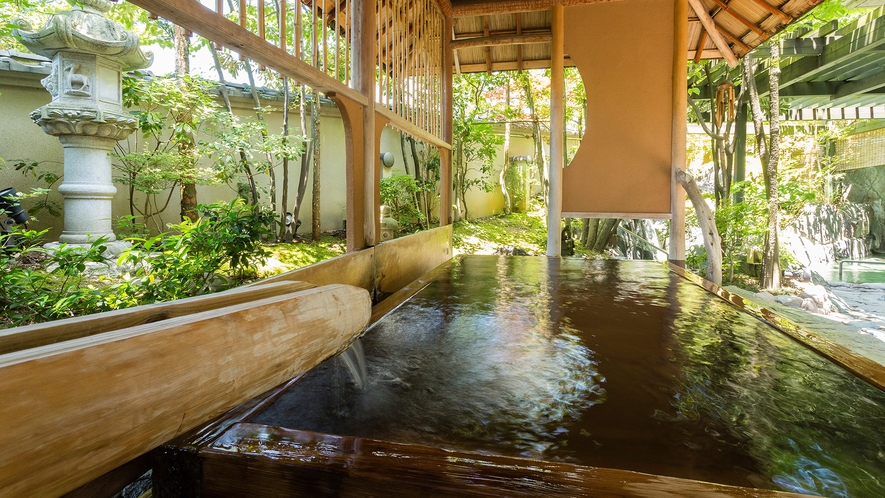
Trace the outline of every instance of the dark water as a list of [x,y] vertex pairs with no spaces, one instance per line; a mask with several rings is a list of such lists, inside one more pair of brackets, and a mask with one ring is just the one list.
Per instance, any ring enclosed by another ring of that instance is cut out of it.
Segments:
[[549,260],[545,258],[474,256],[461,259],[449,275],[436,281],[375,326],[363,337],[369,384],[359,391],[339,359],[329,360],[252,421],[298,429],[639,471],[723,483],[834,496],[885,497],[885,394],[655,263],[632,261]]

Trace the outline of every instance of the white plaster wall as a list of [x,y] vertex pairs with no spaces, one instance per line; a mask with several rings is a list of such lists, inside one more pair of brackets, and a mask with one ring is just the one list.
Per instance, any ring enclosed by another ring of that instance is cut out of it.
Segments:
[[[50,95],[38,82],[44,75],[0,70],[0,157],[8,162],[0,171],[0,189],[10,186],[23,192],[42,185],[12,168],[12,160],[27,159],[43,162],[59,174],[63,171],[62,148],[57,138],[45,134],[29,117],[30,112],[50,102]],[[343,123],[337,109],[323,106],[321,117],[321,225],[323,231],[342,229],[346,199],[345,155]],[[475,189],[467,194],[471,218],[485,217],[503,212],[504,200],[499,188],[495,186],[490,193]],[[392,168],[382,168],[382,175],[404,174],[403,154],[399,132],[387,126],[381,136],[381,152],[393,152],[396,162]],[[207,204],[222,200],[227,201],[236,198],[236,185],[198,186],[198,203]],[[510,156],[534,156],[534,149],[530,134],[517,129],[511,136]],[[56,240],[62,229],[62,217],[52,217],[44,211],[28,227],[40,230],[50,228],[46,240]],[[305,199],[299,216],[302,221],[301,234],[309,233],[312,213],[312,171],[308,177]],[[115,218],[129,213],[126,185],[117,184],[118,192],[114,200],[113,214]],[[289,206],[290,211],[297,192],[301,161],[290,163]],[[177,223],[179,219],[179,197],[177,191],[162,216],[163,223]],[[254,116],[251,99],[233,98],[234,113],[246,117]],[[265,115],[271,133],[279,133],[282,129],[282,112],[270,112]],[[498,153],[491,179],[496,184],[504,160],[503,150]],[[297,111],[290,114],[290,134],[300,134]],[[269,178],[265,175],[258,175],[259,185],[269,190]],[[279,109],[280,102],[264,100],[261,104]],[[282,170],[279,166],[276,171],[278,183],[282,183]],[[61,196],[54,190],[50,197],[61,203]],[[210,167],[210,159],[204,159],[201,164]],[[282,195],[282,187],[278,186],[277,192],[278,200]],[[28,200],[23,203],[27,209],[34,201]],[[262,200],[267,201],[267,194],[263,193]],[[204,135],[197,138],[207,139],[212,137]]]

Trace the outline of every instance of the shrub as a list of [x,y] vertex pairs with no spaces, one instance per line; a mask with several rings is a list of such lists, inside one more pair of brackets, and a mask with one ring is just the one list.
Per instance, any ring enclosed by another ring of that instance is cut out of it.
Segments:
[[47,231],[14,230],[12,234],[0,236],[0,247],[9,237],[15,237],[17,248],[3,247],[0,253],[0,303],[3,307],[3,325],[15,326],[52,320],[113,309],[120,300],[115,297],[116,287],[104,285],[99,278],[88,278],[85,272],[87,263],[104,263],[105,239],[100,239],[85,247],[63,245],[55,250],[48,250],[38,245]]
[[239,280],[248,276],[250,269],[264,262],[269,253],[261,244],[261,237],[273,235],[268,228],[273,222],[273,213],[246,205],[241,198],[228,203],[222,202],[197,208],[205,214],[194,223],[186,219],[178,225],[169,225],[179,233],[165,233],[152,237],[134,237],[129,239],[135,246],[120,257],[120,265],[130,265],[133,269],[125,285],[125,293],[132,296],[141,304],[178,299],[202,294],[231,287]]
[[401,228],[408,227],[418,224],[425,217],[417,205],[418,196],[422,189],[410,175],[393,175],[381,180],[380,187],[381,204],[390,207],[390,216],[398,222]]

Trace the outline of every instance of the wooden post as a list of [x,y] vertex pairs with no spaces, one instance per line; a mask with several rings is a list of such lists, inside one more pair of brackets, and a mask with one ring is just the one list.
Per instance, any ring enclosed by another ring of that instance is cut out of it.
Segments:
[[367,171],[367,177],[371,176],[375,186],[370,199],[367,194],[367,203],[371,201],[373,217],[371,223],[375,236],[375,246],[380,242],[380,232],[381,228],[380,219],[380,182],[382,174],[381,153],[380,143],[382,134],[384,129],[391,121],[383,115],[377,114],[374,118],[374,132],[371,143],[371,157],[373,158],[372,169]]
[[564,7],[556,4],[553,8],[552,30],[553,36],[551,65],[550,138],[549,183],[548,196],[548,212],[547,223],[548,227],[547,252],[547,257],[561,257],[561,236],[560,232],[562,205],[562,180],[564,161]]
[[[374,2],[353,2],[355,18],[353,40],[353,69],[354,87],[368,100],[363,112],[362,141],[362,164],[355,164],[354,168],[362,168],[362,193],[363,205],[358,211],[354,210],[354,215],[362,214],[351,222],[360,224],[363,228],[364,241],[359,243],[362,247],[375,245],[379,234],[375,224],[380,218],[380,208],[376,204],[375,191],[379,189],[380,178],[374,174],[376,157],[372,157],[375,149],[375,49],[376,19]],[[355,185],[355,190],[361,186]]]
[[[669,260],[676,265],[685,266],[685,203],[686,195],[684,189],[676,179],[676,171],[686,168],[687,98],[687,70],[686,57],[688,41],[688,27],[687,23],[688,9],[686,0],[676,0],[674,12],[673,75],[672,142],[671,165],[672,176],[671,183],[671,219],[669,249]],[[702,51],[704,47],[698,46],[698,52]]]
[[[453,144],[453,52],[450,46],[453,29],[453,20],[451,16],[446,16],[443,32],[443,39],[442,87],[442,98],[441,102],[442,120],[442,139],[449,144]],[[440,159],[440,202],[439,206],[440,226],[451,224],[452,164],[452,151],[443,147],[439,147]]]

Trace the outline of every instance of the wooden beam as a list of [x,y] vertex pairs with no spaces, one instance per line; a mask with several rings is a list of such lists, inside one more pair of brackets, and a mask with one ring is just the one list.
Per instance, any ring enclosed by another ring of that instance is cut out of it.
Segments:
[[[520,69],[518,61],[498,62],[492,64],[492,71],[515,71],[523,69],[546,69],[551,67],[551,61],[547,59],[539,60],[524,60]],[[485,63],[480,63],[476,64],[461,64],[460,68],[462,73],[467,73],[484,72],[488,69]],[[565,67],[574,67],[573,61],[569,58],[565,58],[564,63]]]
[[384,107],[378,106],[375,111],[389,121],[387,124],[412,136],[442,149],[451,149],[451,144],[428,132],[403,117]]
[[453,8],[451,0],[437,0],[437,4],[444,17],[451,17],[453,13]]
[[550,156],[548,176],[547,252],[548,257],[561,257],[562,189],[563,168],[565,167],[565,104],[564,81],[564,6],[557,5],[552,8],[552,29],[553,35],[550,86]]
[[[521,73],[523,69],[523,48],[520,44],[517,48],[517,69]],[[523,35],[522,24],[522,13],[516,13],[516,35]]]
[[721,0],[713,0],[722,10],[730,15],[746,27],[758,35],[764,40],[768,39],[770,35],[755,24],[750,21],[739,12],[732,8],[732,7]]
[[730,32],[721,26],[717,24],[716,29],[729,41],[733,44],[741,49],[746,53],[752,49],[738,38]]
[[700,0],[688,0],[689,4],[692,8],[716,47],[729,66],[734,67],[738,65],[738,60],[734,53],[723,38],[721,33],[717,30],[713,20],[703,5]]
[[756,4],[768,11],[770,13],[778,17],[783,21],[787,23],[792,22],[793,18],[788,15],[782,11],[778,8],[770,4],[765,0],[753,0]]
[[452,48],[456,50],[469,48],[498,46],[507,45],[519,45],[543,43],[550,43],[552,40],[552,34],[546,33],[544,34],[503,35],[494,35],[472,38],[463,38],[457,39],[451,42]]
[[[398,238],[378,244],[375,249],[375,271],[378,291],[385,294],[397,292],[411,282],[449,260],[453,257],[452,248],[452,224],[416,233],[406,237]],[[434,248],[430,252],[426,248]]]
[[0,496],[56,496],[69,492],[194,427],[344,351],[364,331],[372,310],[368,291],[349,286],[338,285],[312,289],[0,356],[0,418],[5,424],[0,439]]
[[721,55],[718,50],[714,48],[715,49],[706,49],[699,53],[696,51],[688,51],[687,58],[697,61],[709,59],[721,59]]
[[239,288],[224,292],[160,303],[72,318],[22,327],[11,328],[0,331],[0,355],[94,335],[102,333],[193,314],[298,291],[314,287],[313,284],[292,281],[263,286],[255,289]]
[[881,89],[885,86],[885,71],[872,75],[859,80],[847,82],[838,87],[832,97],[833,105],[837,105],[842,102],[847,98],[861,94],[868,93]]
[[[821,54],[826,45],[836,40],[836,37],[817,37],[815,38],[806,38],[784,39],[779,42],[782,57],[793,57],[816,56]],[[754,48],[754,57],[759,58],[769,57],[770,49],[767,45]]]
[[[693,63],[698,64],[703,57],[705,51],[704,48],[708,35],[704,29],[701,33],[697,47],[693,56],[691,55],[688,57],[693,58]],[[718,52],[715,53],[718,55]]]
[[[449,144],[453,144],[453,86],[452,59],[457,53],[450,48],[451,38],[445,37],[443,44],[443,51],[441,91],[442,124],[441,128],[443,141]],[[452,223],[451,217],[453,172],[452,165],[452,152],[450,148],[440,148],[440,180],[439,185],[440,193],[439,217],[441,227]],[[453,33],[453,20],[451,16],[446,16],[444,22],[444,33]]]
[[176,24],[197,33],[211,41],[246,55],[251,59],[280,73],[305,84],[322,93],[336,92],[364,105],[368,102],[366,97],[333,78],[305,63],[299,59],[275,46],[268,43],[246,29],[230,21],[194,0],[131,0],[130,3],[155,13]]
[[[885,17],[880,17],[860,27],[849,36],[844,36],[825,46],[820,56],[816,57],[805,57],[782,67],[780,80],[783,89],[797,82],[814,78],[844,63],[849,59],[862,57],[873,51],[885,49]],[[757,81],[760,97],[768,95],[768,70],[757,73]]]
[[584,5],[610,1],[608,0],[506,0],[502,1],[496,0],[480,0],[467,3],[453,4],[453,17],[469,17],[473,16],[503,14],[538,11],[548,10],[557,5],[566,6],[573,6]]
[[[484,48],[486,60],[487,68],[487,74],[491,76],[492,70],[491,48],[487,46]],[[483,16],[484,34],[487,39],[489,36],[489,16]]]

